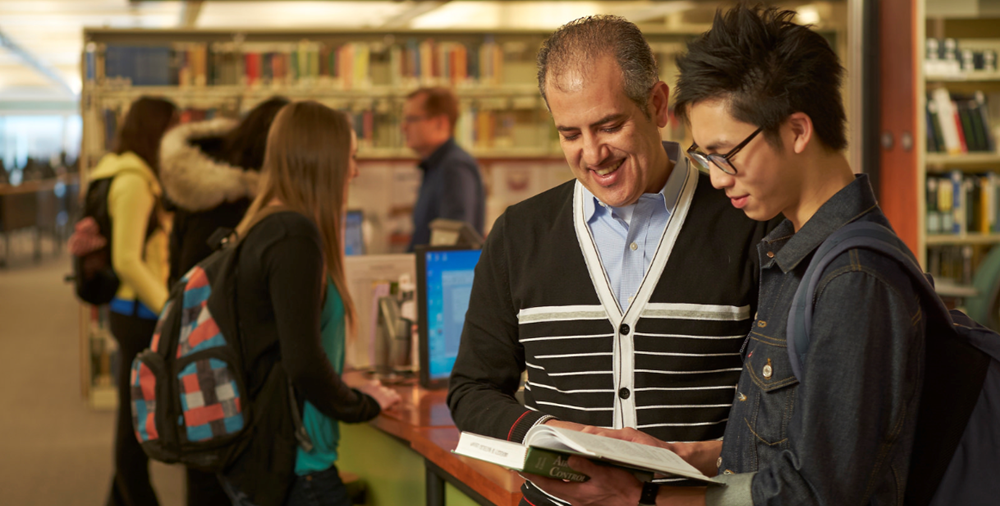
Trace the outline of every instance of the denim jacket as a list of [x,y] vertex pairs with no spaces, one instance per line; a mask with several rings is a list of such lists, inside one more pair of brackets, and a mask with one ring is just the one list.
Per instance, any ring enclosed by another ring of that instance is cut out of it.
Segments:
[[866,176],[860,175],[823,205],[797,233],[787,219],[757,246],[761,265],[759,308],[743,351],[744,365],[728,420],[719,466],[720,477],[728,487],[709,487],[708,505],[864,505],[901,504],[906,484],[923,372],[925,323],[915,289],[905,272],[893,261],[869,250],[849,250],[833,260],[815,291],[810,347],[804,363],[801,382],[792,372],[786,342],[787,316],[794,294],[815,250],[830,234],[847,223],[858,220],[890,225],[878,206]]

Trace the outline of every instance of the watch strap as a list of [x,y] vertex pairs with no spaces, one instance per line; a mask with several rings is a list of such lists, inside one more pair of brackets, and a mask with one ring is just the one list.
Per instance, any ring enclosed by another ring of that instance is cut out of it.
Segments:
[[638,506],[656,506],[656,500],[660,486],[659,484],[651,482],[645,482],[643,485]]

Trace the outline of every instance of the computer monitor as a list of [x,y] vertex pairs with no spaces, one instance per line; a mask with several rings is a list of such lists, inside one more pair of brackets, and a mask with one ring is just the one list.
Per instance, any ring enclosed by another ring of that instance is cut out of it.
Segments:
[[365,254],[363,228],[363,211],[359,210],[348,210],[346,215],[345,224],[345,254],[349,256]]
[[459,344],[469,303],[474,276],[474,271],[482,250],[445,246],[418,246],[416,251],[417,279],[420,376],[420,384],[426,388],[447,387],[450,374],[458,352]]

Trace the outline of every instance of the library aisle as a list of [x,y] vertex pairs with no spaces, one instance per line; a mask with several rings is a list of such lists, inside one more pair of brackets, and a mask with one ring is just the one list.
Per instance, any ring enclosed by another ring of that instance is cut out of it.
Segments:
[[[91,506],[104,504],[111,477],[114,412],[92,410],[80,394],[80,373],[78,304],[63,277],[69,270],[69,256],[65,251],[59,256],[46,247],[43,260],[34,264],[27,255],[0,271],[0,422],[0,504],[7,506]],[[155,463],[152,473],[162,506],[179,506],[183,504],[183,469]]]

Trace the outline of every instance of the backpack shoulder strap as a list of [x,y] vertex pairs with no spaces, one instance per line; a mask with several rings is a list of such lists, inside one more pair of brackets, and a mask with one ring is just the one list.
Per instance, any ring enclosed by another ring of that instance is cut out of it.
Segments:
[[900,264],[917,286],[925,309],[933,311],[934,315],[951,323],[949,311],[936,293],[932,284],[906,246],[890,229],[872,222],[853,222],[839,229],[828,237],[816,251],[795,293],[788,317],[787,330],[788,351],[793,372],[798,379],[802,380],[802,369],[810,343],[810,332],[815,291],[828,265],[841,254],[851,249],[862,248],[878,252]]

